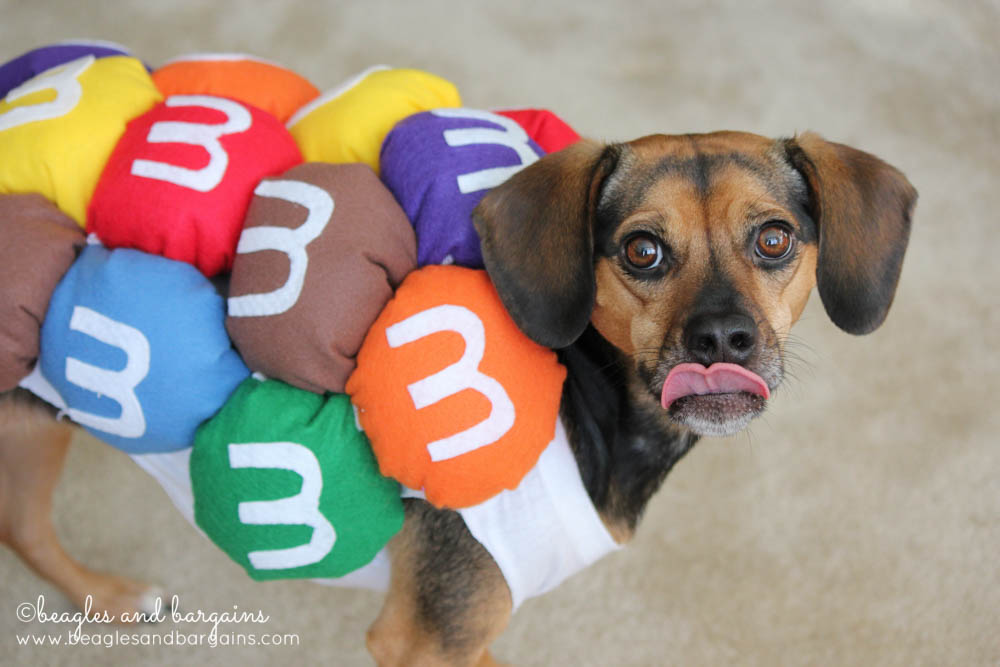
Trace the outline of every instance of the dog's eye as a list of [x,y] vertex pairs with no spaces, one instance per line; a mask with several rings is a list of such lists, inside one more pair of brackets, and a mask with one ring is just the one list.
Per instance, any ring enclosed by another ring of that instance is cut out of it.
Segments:
[[641,233],[632,236],[626,242],[624,249],[624,256],[629,265],[637,269],[647,270],[657,267],[662,263],[664,256],[663,247],[656,238],[648,234]]
[[755,245],[755,251],[759,257],[769,260],[775,260],[782,259],[789,254],[793,245],[793,237],[785,223],[777,222],[769,222],[760,229]]

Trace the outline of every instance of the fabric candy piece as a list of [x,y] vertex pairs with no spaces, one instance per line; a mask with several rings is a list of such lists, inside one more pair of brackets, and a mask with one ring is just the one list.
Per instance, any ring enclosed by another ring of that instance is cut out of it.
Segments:
[[256,580],[309,577],[339,577],[368,564],[404,523],[398,484],[380,475],[365,436],[357,430],[351,405],[346,395],[319,396],[274,380],[260,381],[252,377],[241,385],[215,418],[199,429],[190,462],[197,525]]
[[272,63],[243,54],[193,54],[172,60],[153,72],[152,79],[165,97],[179,94],[192,95],[198,94],[231,98],[259,108],[273,115],[283,123],[298,109],[319,95],[320,91],[306,79],[293,71]]
[[347,382],[347,391],[359,411],[359,420],[370,440],[381,470],[410,488],[424,490],[427,500],[439,507],[460,508],[480,503],[506,489],[515,488],[554,436],[562,386],[566,373],[552,350],[541,347],[522,334],[504,308],[486,272],[451,266],[428,266],[409,274],[370,330],[358,355],[358,367]]
[[538,145],[547,153],[557,152],[580,140],[580,137],[572,127],[551,111],[535,109],[516,110],[498,111],[499,115],[510,118],[519,124]]
[[432,74],[412,69],[395,69],[379,66],[367,70],[302,108],[289,120],[288,125],[306,160],[339,163],[363,162],[379,173],[379,154],[384,138],[396,123],[414,113],[441,107],[458,107],[461,99],[453,84]]
[[308,163],[289,170],[279,178],[266,179],[256,188],[234,261],[229,293],[227,329],[249,368],[313,392],[342,392],[365,334],[397,286],[415,266],[415,243],[411,226],[397,203],[367,165]]
[[4,97],[12,89],[45,71],[84,56],[91,55],[98,57],[130,55],[127,49],[123,46],[109,42],[97,41],[67,41],[37,48],[27,52],[0,66],[0,98]]
[[89,212],[88,231],[96,233],[107,247],[128,247],[193,264],[209,277],[230,269],[243,221],[254,188],[262,177],[277,174],[301,162],[301,154],[286,129],[271,114],[230,99],[203,95],[175,95],[129,124],[125,134],[114,151],[97,186]]
[[98,58],[90,54],[46,71],[10,91],[0,106],[0,193],[38,192],[55,202],[58,207],[82,226],[86,224],[86,210],[101,173],[129,120],[143,114],[162,98],[142,63],[134,58],[119,56]]
[[[166,453],[131,455],[132,460],[150,475],[161,487],[185,519],[194,525],[194,499],[190,469],[190,461],[193,447]],[[313,578],[312,582],[330,586],[370,590],[384,592],[389,589],[391,564],[387,548],[383,548],[367,565],[344,576],[335,578]]]
[[42,328],[40,366],[42,374],[67,404],[67,415],[102,440],[131,454],[171,451],[191,445],[197,425],[214,414],[249,372],[225,336],[223,301],[206,278],[189,265],[131,250],[109,250],[97,245],[87,246],[53,293]]
[[400,122],[387,136],[381,154],[383,180],[400,203],[416,232],[418,265],[453,264],[480,269],[483,265],[479,239],[472,222],[471,213],[485,193],[543,155],[540,148],[517,123],[508,118],[488,112],[461,108],[457,109],[440,109],[413,115]]
[[75,223],[41,195],[35,194],[0,195],[0,279],[0,392],[5,392],[15,387],[34,367],[38,358],[40,330],[53,291],[73,262],[85,242],[84,234]]

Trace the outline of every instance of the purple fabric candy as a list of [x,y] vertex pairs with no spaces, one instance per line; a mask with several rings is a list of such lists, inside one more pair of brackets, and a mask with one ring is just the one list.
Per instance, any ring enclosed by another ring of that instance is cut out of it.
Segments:
[[446,108],[412,115],[397,124],[383,143],[380,161],[382,179],[400,204],[416,232],[418,265],[453,264],[480,269],[483,265],[478,236],[472,224],[471,213],[485,193],[543,155],[543,151],[515,121],[486,111]]
[[4,97],[14,88],[45,71],[87,55],[93,55],[97,57],[131,55],[124,47],[106,42],[65,42],[38,48],[23,54],[0,66],[0,98]]

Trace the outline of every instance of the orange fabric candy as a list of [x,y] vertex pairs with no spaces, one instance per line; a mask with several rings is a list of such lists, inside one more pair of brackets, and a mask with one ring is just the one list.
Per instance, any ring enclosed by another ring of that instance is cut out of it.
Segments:
[[504,308],[486,272],[453,266],[427,266],[408,275],[369,331],[357,357],[357,367],[345,387],[359,413],[359,420],[370,440],[382,473],[414,489],[423,489],[428,501],[439,507],[459,508],[478,504],[506,489],[515,489],[554,436],[565,372],[554,352],[531,341],[517,327]]
[[278,65],[246,55],[214,54],[194,54],[179,58],[167,63],[153,73],[152,78],[157,87],[165,97],[180,94],[190,95],[199,94],[230,98],[253,105],[270,113],[284,123],[301,107],[318,96],[320,91],[305,78],[294,72]]

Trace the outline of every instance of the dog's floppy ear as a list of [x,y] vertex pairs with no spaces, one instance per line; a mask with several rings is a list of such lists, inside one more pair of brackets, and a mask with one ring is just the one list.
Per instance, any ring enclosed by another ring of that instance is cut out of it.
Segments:
[[837,326],[852,334],[867,334],[881,325],[893,300],[909,235],[912,211],[918,194],[900,171],[872,155],[841,144],[826,141],[812,132],[785,141],[785,151],[791,163],[805,178],[809,192],[809,210],[819,229],[819,252],[817,270],[817,287],[827,313]]
[[618,148],[581,140],[564,150],[548,155],[518,173],[486,195],[473,213],[474,224],[479,235],[485,265],[506,308],[522,331],[541,345],[556,348],[568,346],[583,332],[589,321],[596,293],[593,253],[593,216],[601,183],[613,169],[618,157]]

